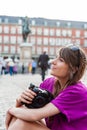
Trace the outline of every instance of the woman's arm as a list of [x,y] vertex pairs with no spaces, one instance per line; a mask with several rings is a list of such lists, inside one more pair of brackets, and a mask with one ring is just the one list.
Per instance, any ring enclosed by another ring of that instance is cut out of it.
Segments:
[[14,107],[9,110],[9,113],[16,117],[17,118],[19,118],[23,120],[30,121],[35,121],[40,120],[44,118],[52,116],[56,114],[60,113],[59,109],[51,103],[48,103],[48,104],[41,108],[35,109],[30,109],[22,107],[17,107],[19,108]]
[[[23,92],[22,93],[16,100],[16,103],[15,108],[21,107],[24,105],[20,102],[22,102],[26,103],[31,104],[33,99],[36,95],[36,93],[35,93],[29,89],[28,89]],[[11,121],[11,119],[12,119],[14,115],[13,116],[10,112],[9,114],[10,109],[9,109],[6,114],[5,125],[6,123],[6,127],[7,129],[9,125]]]
[[12,119],[13,115],[12,116],[9,112],[9,109],[6,114],[5,124],[6,126],[6,128],[7,130]]

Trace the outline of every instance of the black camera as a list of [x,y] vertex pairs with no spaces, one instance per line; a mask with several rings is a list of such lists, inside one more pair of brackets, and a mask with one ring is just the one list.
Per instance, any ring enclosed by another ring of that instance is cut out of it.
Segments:
[[33,84],[30,84],[29,90],[30,89],[36,93],[38,95],[34,97],[36,98],[34,98],[31,104],[23,103],[22,101],[22,105],[23,104],[28,108],[38,108],[42,107],[48,103],[53,99],[53,95],[48,91],[47,90],[43,90]]

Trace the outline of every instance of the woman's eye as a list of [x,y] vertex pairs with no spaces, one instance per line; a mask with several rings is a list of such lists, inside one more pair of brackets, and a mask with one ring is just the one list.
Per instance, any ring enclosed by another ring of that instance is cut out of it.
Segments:
[[64,62],[64,59],[63,58],[59,58],[60,61],[63,62]]

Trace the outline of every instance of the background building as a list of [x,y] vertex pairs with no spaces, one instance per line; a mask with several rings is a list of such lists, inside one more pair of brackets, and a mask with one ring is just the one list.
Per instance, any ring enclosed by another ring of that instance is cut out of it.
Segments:
[[[42,50],[46,50],[50,57],[51,58],[52,58],[56,55],[57,51],[57,48],[59,48],[62,46],[64,46],[71,43],[75,43],[81,46],[86,52],[87,54],[87,22],[72,21],[60,20],[56,20],[41,18],[29,18],[29,26],[31,30],[31,33],[28,35],[27,42],[32,43],[32,57],[38,58],[37,57],[44,51]],[[20,58],[20,46],[23,41],[22,34],[22,23],[23,17],[4,16],[0,16],[0,56],[5,57],[3,58],[12,57]]]

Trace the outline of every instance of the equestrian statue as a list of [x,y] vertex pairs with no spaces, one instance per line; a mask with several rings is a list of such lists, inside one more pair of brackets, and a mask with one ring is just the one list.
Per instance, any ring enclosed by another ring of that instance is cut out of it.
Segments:
[[22,30],[22,34],[24,43],[25,42],[27,41],[28,34],[32,32],[31,31],[29,28],[29,20],[27,16],[23,19]]

